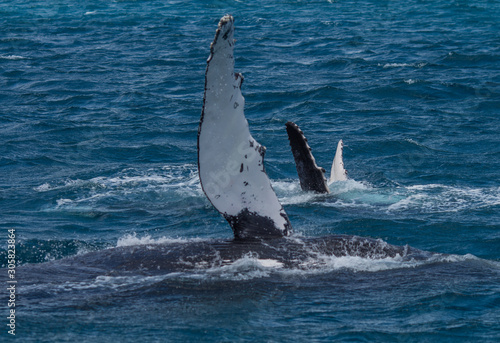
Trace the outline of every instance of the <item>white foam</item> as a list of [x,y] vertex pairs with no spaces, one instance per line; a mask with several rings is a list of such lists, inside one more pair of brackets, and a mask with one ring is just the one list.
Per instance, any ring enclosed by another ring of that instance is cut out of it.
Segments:
[[281,269],[283,266],[282,262],[270,259],[259,259],[254,253],[250,253],[232,262],[224,260],[222,265],[209,268],[202,274],[198,274],[198,277],[214,279],[245,280],[260,278],[269,277],[273,271]]
[[116,185],[137,184],[144,183],[148,184],[153,183],[165,183],[171,180],[167,177],[158,175],[147,175],[143,176],[122,176],[105,179],[99,178],[94,179],[99,181],[104,180],[108,183],[112,185]]
[[[400,68],[409,67],[422,68],[428,64],[424,62],[419,62],[421,63],[387,63],[383,65],[383,68]],[[380,63],[379,65],[381,65]]]
[[405,63],[386,63],[383,67],[383,68],[398,67],[407,67],[411,66],[411,64]]
[[73,200],[69,199],[59,199],[55,202],[57,202],[57,206],[59,207],[64,206],[70,204],[74,203],[73,202]]
[[413,209],[429,213],[434,212],[442,213],[443,212],[457,212],[466,210],[470,210],[500,205],[500,187],[484,188],[459,187],[436,184],[430,184],[428,185],[416,185],[407,187],[399,190],[400,195],[404,196],[404,198],[388,207],[388,211],[397,211]]
[[90,281],[76,282],[67,282],[54,287],[60,291],[84,290],[93,289],[109,289],[118,290],[132,286],[142,287],[163,281],[167,279],[177,277],[179,273],[171,273],[169,274],[150,276],[139,275],[133,276],[98,276],[94,279]]
[[[470,260],[473,260],[480,261],[481,259],[472,254],[458,255],[453,255],[455,254],[447,255],[438,254],[431,256],[431,258],[426,262],[429,263],[436,263],[440,262],[447,263],[455,263],[462,262]],[[482,260],[485,261],[486,263],[486,260]]]
[[184,277],[199,279],[212,279],[246,280],[270,277],[272,275],[293,276],[302,276],[326,274],[342,270],[348,270],[354,272],[375,272],[398,269],[413,268],[432,263],[451,263],[462,262],[468,260],[478,260],[478,258],[472,255],[445,255],[437,254],[433,255],[428,259],[420,260],[410,259],[397,255],[395,257],[377,258],[370,258],[355,256],[346,256],[338,257],[330,255],[319,254],[303,262],[297,266],[292,268],[286,268],[282,262],[272,259],[259,259],[256,254],[250,253],[235,261],[222,261],[219,265],[213,266],[209,266],[205,264],[199,264],[193,274],[189,275],[183,274]]
[[398,255],[395,257],[389,257],[378,259],[367,258],[356,256],[345,256],[339,257],[324,255],[320,255],[317,260],[307,262],[302,265],[302,269],[307,269],[308,272],[323,273],[346,269],[356,272],[366,271],[370,272],[374,272],[392,269],[407,268],[412,268],[422,264],[412,261],[404,261],[402,257]]
[[52,189],[51,185],[49,183],[45,183],[41,185],[34,188],[35,191],[40,192],[44,192],[48,191]]
[[[128,287],[142,287],[167,280],[179,281],[188,280],[208,281],[215,280],[230,280],[237,281],[267,278],[272,276],[285,277],[296,276],[303,277],[333,273],[340,271],[363,272],[377,272],[396,269],[415,268],[425,265],[437,263],[458,263],[468,261],[482,261],[496,268],[500,268],[500,262],[483,260],[471,254],[463,255],[450,255],[434,254],[423,260],[416,260],[405,258],[399,255],[383,258],[368,258],[356,256],[346,256],[338,257],[329,255],[319,254],[292,268],[286,268],[282,262],[274,259],[260,259],[256,253],[249,253],[241,258],[234,261],[220,261],[215,265],[207,263],[199,263],[191,270],[163,274],[152,276],[137,275],[119,276],[97,276],[94,280],[79,282],[66,282],[59,285],[49,284],[50,288],[55,292],[94,289],[106,289],[121,290]],[[163,238],[153,239],[148,236],[137,239],[133,237],[124,237],[124,241],[136,246],[136,243],[144,244],[177,243],[192,242],[193,240]],[[48,284],[23,286],[23,291],[43,289]],[[297,241],[301,239],[289,238]]]
[[280,202],[284,205],[290,205],[305,204],[310,203],[318,199],[319,198],[324,198],[324,194],[317,194],[310,192],[306,192],[308,193],[304,193],[293,195],[291,195],[280,197]]
[[132,234],[128,234],[118,239],[116,246],[117,247],[131,246],[144,245],[171,244],[181,244],[193,242],[200,242],[205,241],[205,239],[197,238],[173,238],[164,236],[159,238],[152,238],[149,234],[142,237],[137,237],[136,233]]
[[[184,164],[182,165],[173,165],[144,170],[132,169],[126,169],[109,176],[99,176],[88,179],[71,179],[50,183],[44,183],[33,188],[34,191],[42,193],[47,192],[55,193],[56,198],[44,207],[43,211],[76,211],[80,213],[87,211],[93,211],[99,206],[101,212],[110,212],[114,211],[109,206],[110,200],[122,201],[126,199],[145,196],[153,201],[155,197],[165,199],[204,198],[203,192],[199,183],[196,164]],[[57,199],[57,193],[65,195]],[[54,201],[58,203],[54,206]]]
[[271,182],[272,186],[276,193],[282,205],[291,205],[305,203],[309,203],[313,201],[319,195],[311,192],[303,192],[301,189],[300,184],[298,180],[285,180],[287,181],[280,180],[278,181],[276,180]]
[[279,193],[295,193],[300,192],[301,188],[300,189],[300,185],[297,180],[289,180],[285,181],[281,180],[272,180],[271,182],[272,186],[278,194]]
[[481,260],[472,254],[459,255],[430,254],[428,258],[424,259],[414,259],[402,256],[398,254],[394,257],[374,258],[355,256],[344,256],[338,257],[331,255],[318,254],[318,255],[302,263],[298,268],[284,269],[282,272],[286,274],[300,274],[304,275],[311,274],[320,274],[329,273],[341,270],[349,270],[353,272],[376,272],[395,269],[416,268],[424,265],[436,263],[456,263],[471,260]]
[[13,60],[21,60],[26,59],[26,57],[15,55],[0,55],[0,59]]
[[408,84],[409,85],[410,85],[414,84],[418,82],[418,80],[412,79],[408,79],[403,81]]
[[400,211],[416,210],[420,212],[456,212],[500,205],[500,187],[483,188],[461,187],[438,184],[416,185],[406,187],[384,188],[377,188],[365,182],[361,182],[351,179],[346,181],[334,182],[329,186],[331,194],[317,194],[310,192],[303,192],[297,180],[273,182],[273,186],[276,190],[282,204],[287,205],[307,204],[312,203],[317,206],[341,208],[369,208],[391,212]]
[[357,191],[365,191],[374,189],[369,185],[369,184],[361,182],[356,181],[352,179],[349,179],[345,181],[340,181],[334,182],[329,185],[330,191],[331,194],[336,195]]
[[108,176],[110,177],[100,176],[88,180],[76,179],[63,180],[59,185],[52,185],[47,182],[33,189],[40,192],[76,187],[97,188],[95,187],[110,188],[124,186],[128,186],[135,187],[141,185],[169,185],[181,187],[185,185],[191,185],[198,183],[197,166],[192,164],[165,166],[160,168],[144,170],[128,169],[118,172],[125,175]]
[[405,187],[409,190],[421,190],[432,189],[444,187],[443,185],[437,184],[429,184],[427,185],[416,185]]
[[258,259],[258,261],[263,267],[268,268],[281,268],[285,265],[281,262],[273,259]]
[[353,195],[360,196],[364,193],[374,190],[369,184],[351,179],[344,181],[338,181],[332,182],[329,186],[330,194],[319,194],[312,192],[304,192],[301,188],[298,180],[284,181],[273,181],[272,185],[278,195],[280,202],[284,205],[292,205],[313,203],[329,207],[333,204],[323,201],[330,198],[342,199],[346,196]]

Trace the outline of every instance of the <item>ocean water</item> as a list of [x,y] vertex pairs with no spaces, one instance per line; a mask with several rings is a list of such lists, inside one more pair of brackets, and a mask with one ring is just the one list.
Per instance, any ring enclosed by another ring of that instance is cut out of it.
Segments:
[[[500,330],[500,2],[492,0],[325,1],[58,1],[0,1],[0,184],[1,328],[2,341],[8,338],[7,244],[9,228],[16,233],[16,338],[23,342],[234,342],[345,341],[424,342],[499,342]],[[297,236],[312,237],[333,234],[357,235],[450,255],[424,262],[353,257],[325,259],[306,268],[288,269],[249,256],[225,266],[161,275],[102,276],[77,283],[53,276],[51,283],[22,284],[33,276],[23,273],[23,267],[126,245],[179,244],[232,237],[231,229],[204,196],[198,181],[196,139],[203,98],[206,61],[219,19],[228,12],[236,18],[236,69],[246,77],[242,90],[246,100],[246,114],[253,137],[267,148],[266,169],[274,188],[290,218]],[[329,170],[338,139],[345,141],[344,161],[351,180],[334,184],[330,196],[301,192],[285,129],[288,119],[302,127],[318,164]]]

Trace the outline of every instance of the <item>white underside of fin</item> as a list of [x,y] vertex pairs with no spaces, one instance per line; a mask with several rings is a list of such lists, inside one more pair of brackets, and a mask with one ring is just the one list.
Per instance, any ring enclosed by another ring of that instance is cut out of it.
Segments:
[[207,64],[204,104],[198,139],[198,152],[199,176],[204,192],[216,209],[225,216],[236,216],[245,210],[273,220],[275,228],[286,233],[287,217],[272,187],[269,179],[264,170],[263,160],[265,148],[258,143],[250,134],[248,123],[244,115],[244,109],[245,101],[240,89],[243,78],[240,74],[234,72],[234,59],[233,55],[234,41],[234,24],[232,16],[226,16],[221,19],[214,41],[211,46],[211,53]]
[[344,170],[343,155],[343,142],[341,139],[338,143],[335,156],[333,161],[329,180],[328,181],[329,186],[332,182],[340,181],[346,181],[347,179],[347,173],[345,169]]

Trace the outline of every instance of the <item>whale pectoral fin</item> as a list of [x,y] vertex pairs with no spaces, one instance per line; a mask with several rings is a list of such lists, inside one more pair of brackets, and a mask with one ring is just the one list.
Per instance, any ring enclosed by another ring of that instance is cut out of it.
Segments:
[[207,61],[203,107],[198,133],[198,166],[200,182],[204,193],[216,209],[224,216],[231,226],[236,238],[262,238],[288,236],[291,232],[291,224],[272,187],[264,168],[264,157],[265,147],[261,146],[251,135],[244,113],[244,98],[241,93],[242,75],[234,72],[234,18],[226,14],[220,21],[210,49],[211,53]]
[[343,142],[341,139],[338,143],[334,159],[332,165],[331,169],[330,178],[328,182],[329,185],[334,182],[337,181],[346,181],[347,179],[347,172],[344,168],[343,155]]
[[300,128],[294,122],[287,122],[286,126],[291,148],[295,161],[296,167],[302,190],[307,191],[312,191],[320,193],[329,193],[329,190],[325,176],[325,170],[317,165],[307,141],[307,140]]

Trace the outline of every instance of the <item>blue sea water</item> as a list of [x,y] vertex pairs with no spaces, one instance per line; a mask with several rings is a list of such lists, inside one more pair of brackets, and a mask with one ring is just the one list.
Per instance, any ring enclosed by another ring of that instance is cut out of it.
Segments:
[[[220,268],[156,276],[132,275],[123,278],[103,274],[90,282],[71,282],[55,278],[51,283],[23,287],[22,267],[17,273],[16,338],[24,342],[179,342],[287,341],[499,342],[500,336],[500,2],[492,0],[325,1],[58,1],[0,1],[0,174],[1,280],[6,280],[8,229],[16,229],[16,259],[19,267],[120,246],[176,243],[232,237],[231,229],[205,198],[198,181],[196,139],[203,98],[206,61],[219,18],[228,12],[236,18],[236,69],[246,77],[242,90],[246,100],[246,114],[253,137],[267,147],[266,170],[298,236],[310,237],[341,233],[381,239],[389,243],[449,254],[447,258],[424,262],[406,262],[396,259],[332,258],[304,269],[287,269],[264,265],[251,257]],[[290,119],[304,130],[319,165],[329,169],[339,138],[345,142],[344,159],[351,180],[333,185],[331,195],[322,196],[301,192],[284,125]],[[2,339],[9,338],[6,282],[2,281],[0,326]]]

